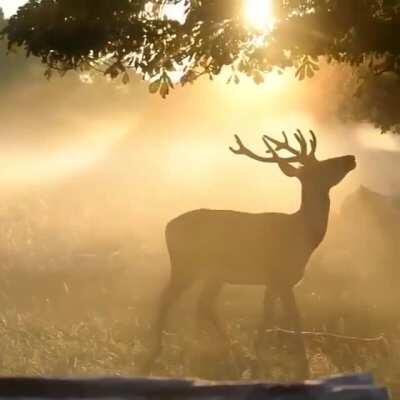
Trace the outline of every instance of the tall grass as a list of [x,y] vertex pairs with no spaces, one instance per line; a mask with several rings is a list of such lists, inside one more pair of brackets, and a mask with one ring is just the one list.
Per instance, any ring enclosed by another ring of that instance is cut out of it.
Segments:
[[[107,232],[98,232],[95,221],[89,222],[77,212],[62,219],[62,225],[56,223],[46,204],[23,203],[6,206],[0,213],[0,352],[0,375],[7,375],[76,376],[119,375],[132,376],[141,374],[141,367],[152,345],[152,321],[158,306],[159,294],[168,277],[167,257],[163,250],[158,253],[144,251],[132,232],[117,227]],[[290,345],[278,338],[266,337],[262,354],[257,361],[253,345],[258,325],[262,315],[262,287],[226,287],[220,297],[219,312],[228,332],[230,343],[225,343],[212,328],[195,319],[195,302],[198,288],[194,288],[172,311],[164,337],[164,350],[153,371],[154,375],[177,376],[195,376],[211,379],[291,379],[295,360]],[[306,341],[314,377],[341,372],[373,371],[381,380],[400,380],[400,348],[396,309],[372,300],[371,296],[361,296],[362,288],[323,279],[328,275],[321,259],[317,257],[304,284],[296,290],[307,331],[327,331],[349,335],[368,336],[384,333],[386,338],[385,346],[329,339],[308,337]]]

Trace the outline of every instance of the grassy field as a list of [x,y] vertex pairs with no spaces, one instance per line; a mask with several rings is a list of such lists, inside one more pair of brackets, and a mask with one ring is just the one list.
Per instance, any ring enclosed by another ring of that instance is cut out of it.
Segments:
[[[169,270],[165,249],[160,248],[159,254],[145,249],[133,233],[120,227],[107,231],[99,229],[96,219],[88,222],[78,213],[57,218],[48,211],[47,204],[32,207],[24,203],[0,210],[0,352],[0,375],[88,376],[111,375],[138,376],[152,345],[152,322],[157,308],[160,291],[167,281]],[[377,343],[313,335],[305,336],[313,375],[317,377],[346,372],[372,371],[380,381],[400,381],[400,343],[395,279],[362,279],[355,265],[341,262],[333,263],[317,257],[304,282],[296,291],[306,330],[312,332],[330,332],[346,336],[373,337],[383,334],[385,339]],[[219,304],[220,317],[227,329],[230,343],[224,343],[213,329],[195,320],[195,302],[198,288],[193,288],[172,311],[164,337],[164,351],[153,371],[153,375],[176,376],[193,376],[211,379],[245,379],[260,378],[286,380],[291,379],[295,359],[288,340],[271,336],[266,337],[262,353],[258,362],[253,345],[258,325],[262,315],[262,287],[228,287],[223,290]],[[381,285],[381,291],[374,291],[373,286]]]
[[[141,374],[141,367],[152,344],[151,322],[156,310],[159,291],[163,284],[164,279],[143,273],[139,274],[132,269],[110,269],[104,267],[81,269],[74,268],[51,271],[44,269],[15,269],[2,271],[2,285],[3,309],[0,315],[0,374],[5,375],[89,376],[108,375],[136,376]],[[220,314],[228,330],[230,343],[224,343],[212,329],[195,320],[194,305],[197,289],[192,290],[172,312],[167,330],[164,334],[164,351],[153,371],[153,375],[178,376],[195,376],[210,379],[243,379],[260,378],[286,380],[291,378],[292,367],[295,360],[284,339],[279,341],[271,336],[265,338],[265,347],[259,364],[256,360],[253,345],[258,322],[261,317],[261,289],[233,287],[223,291],[220,303]],[[384,342],[369,343],[322,337],[306,337],[313,377],[325,376],[336,373],[365,371],[372,372],[380,379],[397,380],[400,369],[400,359],[396,353],[399,344],[393,332]],[[308,330],[324,330],[324,325],[312,327],[316,320],[305,316]],[[308,303],[303,299],[303,309]]]

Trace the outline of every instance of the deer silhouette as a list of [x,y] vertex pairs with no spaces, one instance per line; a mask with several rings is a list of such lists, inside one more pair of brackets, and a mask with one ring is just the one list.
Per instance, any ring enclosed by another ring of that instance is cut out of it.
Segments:
[[[272,327],[276,318],[276,302],[280,301],[290,328],[295,332],[295,339],[300,361],[299,376],[306,379],[309,375],[309,367],[304,344],[301,334],[301,320],[292,288],[302,280],[308,260],[323,239],[327,230],[330,202],[329,193],[331,188],[339,183],[356,165],[355,157],[350,155],[318,161],[316,157],[317,140],[315,134],[310,130],[310,152],[307,141],[299,129],[294,135],[299,146],[299,150],[291,146],[284,131],[282,142],[268,136],[263,136],[267,156],[259,156],[244,146],[239,137],[235,136],[238,145],[237,149],[229,148],[234,154],[243,155],[260,162],[277,164],[285,176],[298,178],[302,188],[301,208],[293,214],[273,213],[261,213],[255,214],[233,211],[200,209],[186,213],[169,222],[166,228],[166,240],[171,262],[171,279],[161,295],[161,303],[155,323],[156,343],[150,358],[153,362],[162,350],[162,334],[168,311],[184,291],[200,280],[204,281],[198,304],[199,314],[210,321],[222,334],[222,329],[216,313],[215,304],[223,284],[266,285],[264,301],[264,318],[259,331],[260,336],[268,327]],[[286,157],[280,156],[282,150],[286,153]]]

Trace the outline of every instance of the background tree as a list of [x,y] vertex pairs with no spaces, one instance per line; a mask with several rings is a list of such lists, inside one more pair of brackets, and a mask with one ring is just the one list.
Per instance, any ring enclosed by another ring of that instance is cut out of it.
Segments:
[[0,29],[3,29],[5,25],[6,22],[4,17],[4,13],[1,7],[0,8]]
[[[251,77],[257,83],[263,82],[265,72],[291,70],[299,80],[310,78],[319,70],[321,62],[347,64],[357,69],[357,98],[346,104],[346,115],[371,120],[384,131],[391,129],[398,130],[399,120],[391,105],[397,104],[400,69],[400,45],[396,33],[400,26],[400,1],[393,0],[273,0],[276,22],[272,30],[261,32],[245,23],[243,17],[244,0],[114,0],[30,0],[9,21],[3,32],[9,47],[22,46],[28,55],[39,57],[46,66],[45,74],[49,79],[55,70],[62,76],[70,70],[99,72],[113,79],[121,78],[124,83],[130,82],[130,71],[137,73],[150,82],[149,89],[166,97],[177,80],[184,85],[206,74],[211,79],[227,68],[234,82],[238,82],[241,75]],[[181,18],[173,18],[167,11],[170,6],[175,7],[175,17],[181,14]]]

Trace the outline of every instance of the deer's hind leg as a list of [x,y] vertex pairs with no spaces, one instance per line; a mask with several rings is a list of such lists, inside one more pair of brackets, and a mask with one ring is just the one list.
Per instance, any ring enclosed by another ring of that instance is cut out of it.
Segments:
[[180,275],[172,273],[171,278],[167,286],[163,290],[160,297],[160,305],[152,328],[152,332],[154,336],[154,340],[149,354],[141,372],[146,374],[150,373],[153,366],[156,361],[161,354],[162,350],[162,342],[163,330],[164,330],[169,312],[172,307],[179,299],[185,290],[189,289],[195,281],[189,275]]
[[232,348],[232,343],[229,337],[227,330],[217,312],[217,300],[222,288],[223,282],[211,280],[206,280],[199,296],[198,309],[198,320],[209,324],[215,329],[226,347],[232,367],[231,374],[232,374],[231,378],[239,378],[241,373],[242,367],[240,364],[238,355],[234,348]]
[[222,288],[222,283],[218,281],[211,281],[206,280],[201,290],[198,302],[198,316],[200,321],[204,321],[208,323],[215,328],[220,336],[226,341],[227,335],[225,330],[218,315],[217,310],[217,303],[218,297]]

